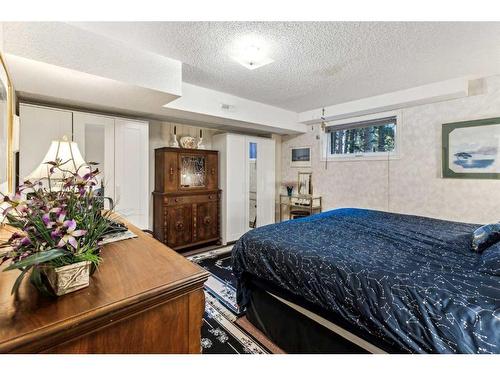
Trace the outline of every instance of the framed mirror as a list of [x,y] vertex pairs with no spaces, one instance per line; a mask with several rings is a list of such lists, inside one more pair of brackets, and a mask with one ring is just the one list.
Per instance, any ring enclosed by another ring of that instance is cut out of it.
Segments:
[[11,84],[4,61],[0,54],[0,192],[5,194],[13,191],[13,172],[12,168],[13,164],[12,136],[13,110],[13,96]]
[[298,194],[301,195],[312,195],[312,173],[310,172],[298,172]]

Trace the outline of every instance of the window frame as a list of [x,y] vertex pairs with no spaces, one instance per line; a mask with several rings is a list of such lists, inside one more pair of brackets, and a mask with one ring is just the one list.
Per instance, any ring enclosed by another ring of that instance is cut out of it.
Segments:
[[365,152],[350,154],[331,154],[329,146],[327,150],[327,143],[332,133],[321,132],[321,161],[376,161],[392,159],[400,159],[401,155],[401,137],[403,126],[402,115],[401,111],[391,111],[356,117],[347,118],[340,120],[330,121],[326,123],[326,126],[334,128],[338,126],[338,130],[346,129],[346,126],[353,123],[364,121],[375,120],[390,117],[396,117],[395,138],[395,146],[393,151],[377,152]]

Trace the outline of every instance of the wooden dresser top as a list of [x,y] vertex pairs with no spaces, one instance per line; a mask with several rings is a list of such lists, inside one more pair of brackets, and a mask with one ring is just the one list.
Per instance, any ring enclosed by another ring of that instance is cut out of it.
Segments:
[[[23,351],[41,351],[51,346],[56,342],[71,339],[120,319],[201,287],[208,277],[208,273],[198,266],[130,224],[125,224],[139,237],[105,245],[102,252],[103,260],[99,268],[91,278],[91,286],[58,298],[49,298],[39,295],[26,276],[17,295],[11,296],[10,291],[19,271],[0,272],[0,353]],[[6,238],[6,228],[0,237]],[[4,270],[5,266],[0,267],[0,271]]]

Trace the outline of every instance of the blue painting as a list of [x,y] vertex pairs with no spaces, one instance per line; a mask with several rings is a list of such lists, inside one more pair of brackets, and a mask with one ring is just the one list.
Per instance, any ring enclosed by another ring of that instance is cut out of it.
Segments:
[[459,128],[454,129],[449,135],[449,151],[448,155],[449,159],[448,164],[451,170],[456,173],[500,173],[500,159],[499,155],[500,143],[500,124],[493,124],[495,125],[478,126]]
[[310,167],[311,165],[311,148],[309,147],[291,147],[291,157],[290,161],[291,163],[291,167]]
[[292,160],[293,162],[298,161],[309,161],[310,159],[310,148],[296,148],[292,149]]

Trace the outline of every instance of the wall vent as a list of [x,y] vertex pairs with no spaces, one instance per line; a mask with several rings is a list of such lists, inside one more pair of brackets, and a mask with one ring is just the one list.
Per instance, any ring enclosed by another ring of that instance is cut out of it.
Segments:
[[235,106],[233,105],[222,103],[221,106],[221,110],[227,112],[235,112]]

